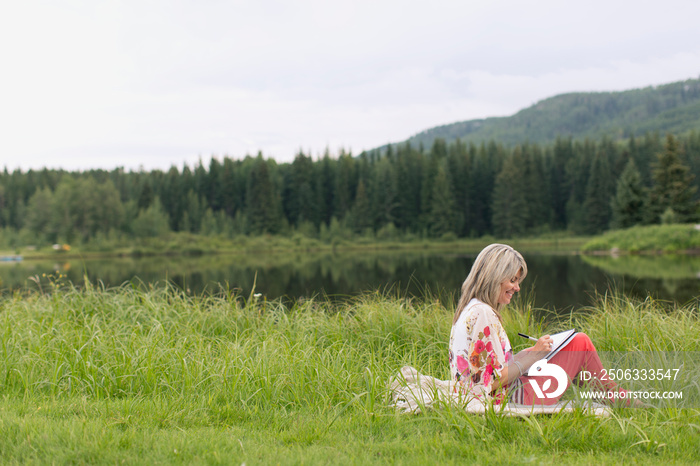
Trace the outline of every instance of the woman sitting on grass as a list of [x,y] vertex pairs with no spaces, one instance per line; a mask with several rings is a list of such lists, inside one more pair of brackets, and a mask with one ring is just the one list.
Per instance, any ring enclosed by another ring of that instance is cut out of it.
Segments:
[[[533,346],[513,355],[510,342],[502,324],[500,312],[505,305],[509,304],[514,294],[520,290],[520,284],[527,274],[527,266],[521,254],[508,245],[492,244],[482,250],[476,259],[462,287],[462,292],[453,321],[449,345],[449,358],[454,392],[483,399],[493,398],[496,405],[506,398],[515,403],[529,405],[549,405],[557,403],[561,395],[550,398],[538,396],[529,381],[532,377],[526,375],[533,364],[546,356],[552,348],[552,338],[548,335],[541,336]],[[567,375],[567,389],[581,371],[588,371],[592,374],[603,374],[603,366],[594,346],[587,334],[577,333],[571,341],[547,362],[563,368]],[[623,390],[613,382],[598,380],[595,388],[620,394]],[[557,381],[552,377],[549,393],[557,390]],[[546,377],[535,377],[538,384],[545,384]]]

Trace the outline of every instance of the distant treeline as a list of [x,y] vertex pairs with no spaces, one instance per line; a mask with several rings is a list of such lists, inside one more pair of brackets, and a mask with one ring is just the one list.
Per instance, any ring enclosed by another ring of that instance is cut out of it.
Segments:
[[683,134],[700,127],[700,79],[691,79],[668,84],[619,92],[594,92],[561,94],[541,101],[509,117],[496,117],[452,123],[426,130],[410,138],[409,142],[416,147],[421,143],[428,147],[437,138],[443,138],[449,143],[457,139],[467,143],[494,140],[511,147],[525,140],[540,144],[553,144],[559,135],[570,135],[578,140],[589,139],[600,140],[607,135],[616,139],[627,138],[631,136],[642,137],[648,132],[658,131],[662,133]]
[[382,238],[401,236],[443,238],[484,236],[511,237],[565,230],[580,234],[595,234],[607,229],[654,223],[692,222],[698,220],[698,180],[700,176],[700,132],[680,137],[653,134],[619,143],[610,139],[577,141],[559,139],[550,146],[523,144],[511,149],[495,142],[478,145],[436,139],[428,151],[405,144],[382,152],[364,152],[357,157],[343,151],[335,156],[312,157],[300,152],[293,162],[279,164],[260,155],[239,160],[210,158],[208,165],[148,171],[102,170],[75,172],[56,170],[4,171],[0,176],[0,224],[4,246],[62,242],[84,243],[112,238],[154,237],[170,231],[186,231],[209,235],[302,234],[326,239],[355,233]]

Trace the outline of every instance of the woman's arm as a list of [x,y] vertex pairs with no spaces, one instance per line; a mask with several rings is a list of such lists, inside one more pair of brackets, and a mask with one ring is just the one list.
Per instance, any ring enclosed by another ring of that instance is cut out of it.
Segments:
[[514,355],[513,360],[501,370],[500,386],[506,386],[522,376],[527,374],[528,369],[537,361],[545,357],[551,349],[553,339],[548,335],[544,335],[538,339],[537,343],[532,347],[526,349]]

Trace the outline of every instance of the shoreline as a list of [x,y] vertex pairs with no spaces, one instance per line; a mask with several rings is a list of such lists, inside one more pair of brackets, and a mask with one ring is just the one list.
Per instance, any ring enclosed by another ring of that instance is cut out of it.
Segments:
[[[581,246],[590,239],[586,237],[502,239],[487,238],[446,241],[432,240],[386,241],[368,241],[362,238],[326,243],[314,238],[264,237],[243,237],[232,239],[215,239],[221,246],[207,247],[193,247],[192,244],[205,244],[212,238],[201,236],[176,236],[169,238],[158,239],[151,243],[126,246],[116,246],[110,250],[94,251],[90,245],[74,247],[69,251],[54,251],[47,248],[35,249],[17,248],[14,255],[20,255],[25,260],[88,259],[155,257],[191,257],[213,255],[231,255],[257,253],[305,253],[377,251],[437,251],[478,252],[485,246],[494,242],[503,242],[523,251],[533,252],[544,251],[549,252],[578,253]],[[0,255],[11,255],[0,251]],[[176,244],[183,241],[188,244]]]

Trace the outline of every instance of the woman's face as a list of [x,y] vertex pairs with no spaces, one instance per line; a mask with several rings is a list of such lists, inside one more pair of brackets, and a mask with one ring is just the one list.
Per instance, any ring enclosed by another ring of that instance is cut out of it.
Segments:
[[500,289],[498,301],[499,304],[509,304],[514,294],[520,290],[519,284],[521,275],[521,271],[518,271],[516,275],[510,279],[505,281],[500,285]]

